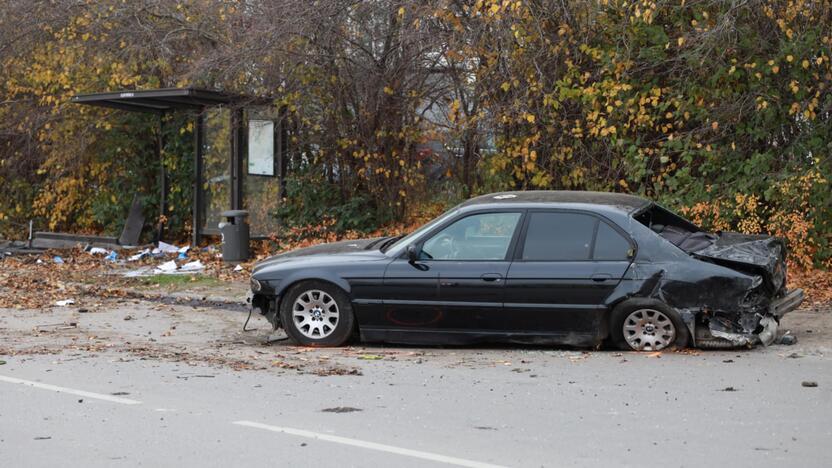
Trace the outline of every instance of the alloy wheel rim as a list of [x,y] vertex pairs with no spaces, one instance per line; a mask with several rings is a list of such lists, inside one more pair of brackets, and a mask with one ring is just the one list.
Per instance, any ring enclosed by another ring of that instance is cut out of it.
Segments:
[[322,339],[333,333],[339,321],[339,307],[333,297],[324,291],[313,289],[301,293],[294,302],[292,315],[296,329],[307,338],[316,339]]
[[631,348],[638,351],[659,351],[669,346],[675,341],[676,335],[675,327],[669,317],[660,311],[653,309],[638,309],[627,316],[623,325],[623,333],[626,341]]

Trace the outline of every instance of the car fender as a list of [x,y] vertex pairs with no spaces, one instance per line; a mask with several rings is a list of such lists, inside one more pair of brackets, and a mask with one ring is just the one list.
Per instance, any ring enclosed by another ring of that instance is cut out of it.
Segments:
[[300,282],[309,280],[324,281],[332,283],[339,287],[347,293],[347,295],[351,295],[351,288],[348,281],[333,271],[324,269],[301,269],[293,272],[281,280],[275,289],[275,296],[282,297],[291,286]]

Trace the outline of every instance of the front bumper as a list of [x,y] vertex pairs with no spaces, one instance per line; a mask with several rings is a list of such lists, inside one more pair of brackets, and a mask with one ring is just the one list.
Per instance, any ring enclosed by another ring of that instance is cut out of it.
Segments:
[[804,299],[804,291],[798,288],[791,291],[783,297],[772,302],[769,308],[769,313],[779,319],[783,317],[786,314],[798,308]]

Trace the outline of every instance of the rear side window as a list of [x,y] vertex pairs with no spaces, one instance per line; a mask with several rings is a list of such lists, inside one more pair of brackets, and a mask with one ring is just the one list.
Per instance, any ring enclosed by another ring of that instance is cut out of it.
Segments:
[[605,222],[600,222],[598,228],[593,257],[594,260],[627,260],[629,256],[629,252],[631,248],[630,242]]
[[579,213],[557,212],[531,212],[529,216],[528,226],[520,259],[531,261],[582,261],[591,260],[607,261],[628,260],[631,246],[628,240],[607,223],[594,216]]
[[597,218],[588,215],[576,213],[560,213],[534,212],[530,214],[528,227],[521,257],[523,260],[540,261],[572,261],[589,260]]

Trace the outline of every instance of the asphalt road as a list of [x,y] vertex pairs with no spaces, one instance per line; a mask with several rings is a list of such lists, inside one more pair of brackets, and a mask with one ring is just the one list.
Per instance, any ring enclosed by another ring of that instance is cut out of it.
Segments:
[[[220,337],[239,324],[239,313],[221,310],[205,312],[197,325],[185,323],[194,311],[176,307],[160,310],[143,303],[127,303],[80,316],[82,323],[67,331],[33,332],[32,320],[50,323],[73,311],[14,311],[0,319],[0,344],[9,344],[0,367],[0,467],[56,466],[526,466],[832,466],[832,361],[828,335],[829,311],[799,312],[783,321],[801,340],[796,346],[725,352],[647,354],[526,348],[432,348],[358,347],[329,350],[297,349],[285,344],[263,345],[263,330],[253,338]],[[142,339],[158,346],[177,337],[161,353],[144,353],[119,346]],[[197,330],[215,337],[204,342],[204,361],[196,351],[179,360],[173,351],[194,348]],[[178,335],[162,337],[170,324],[173,319]],[[209,350],[236,357],[226,363]],[[43,345],[49,341],[62,344],[61,350]],[[816,381],[818,387],[804,387],[803,381]],[[82,346],[84,342],[104,343],[97,347]]]

